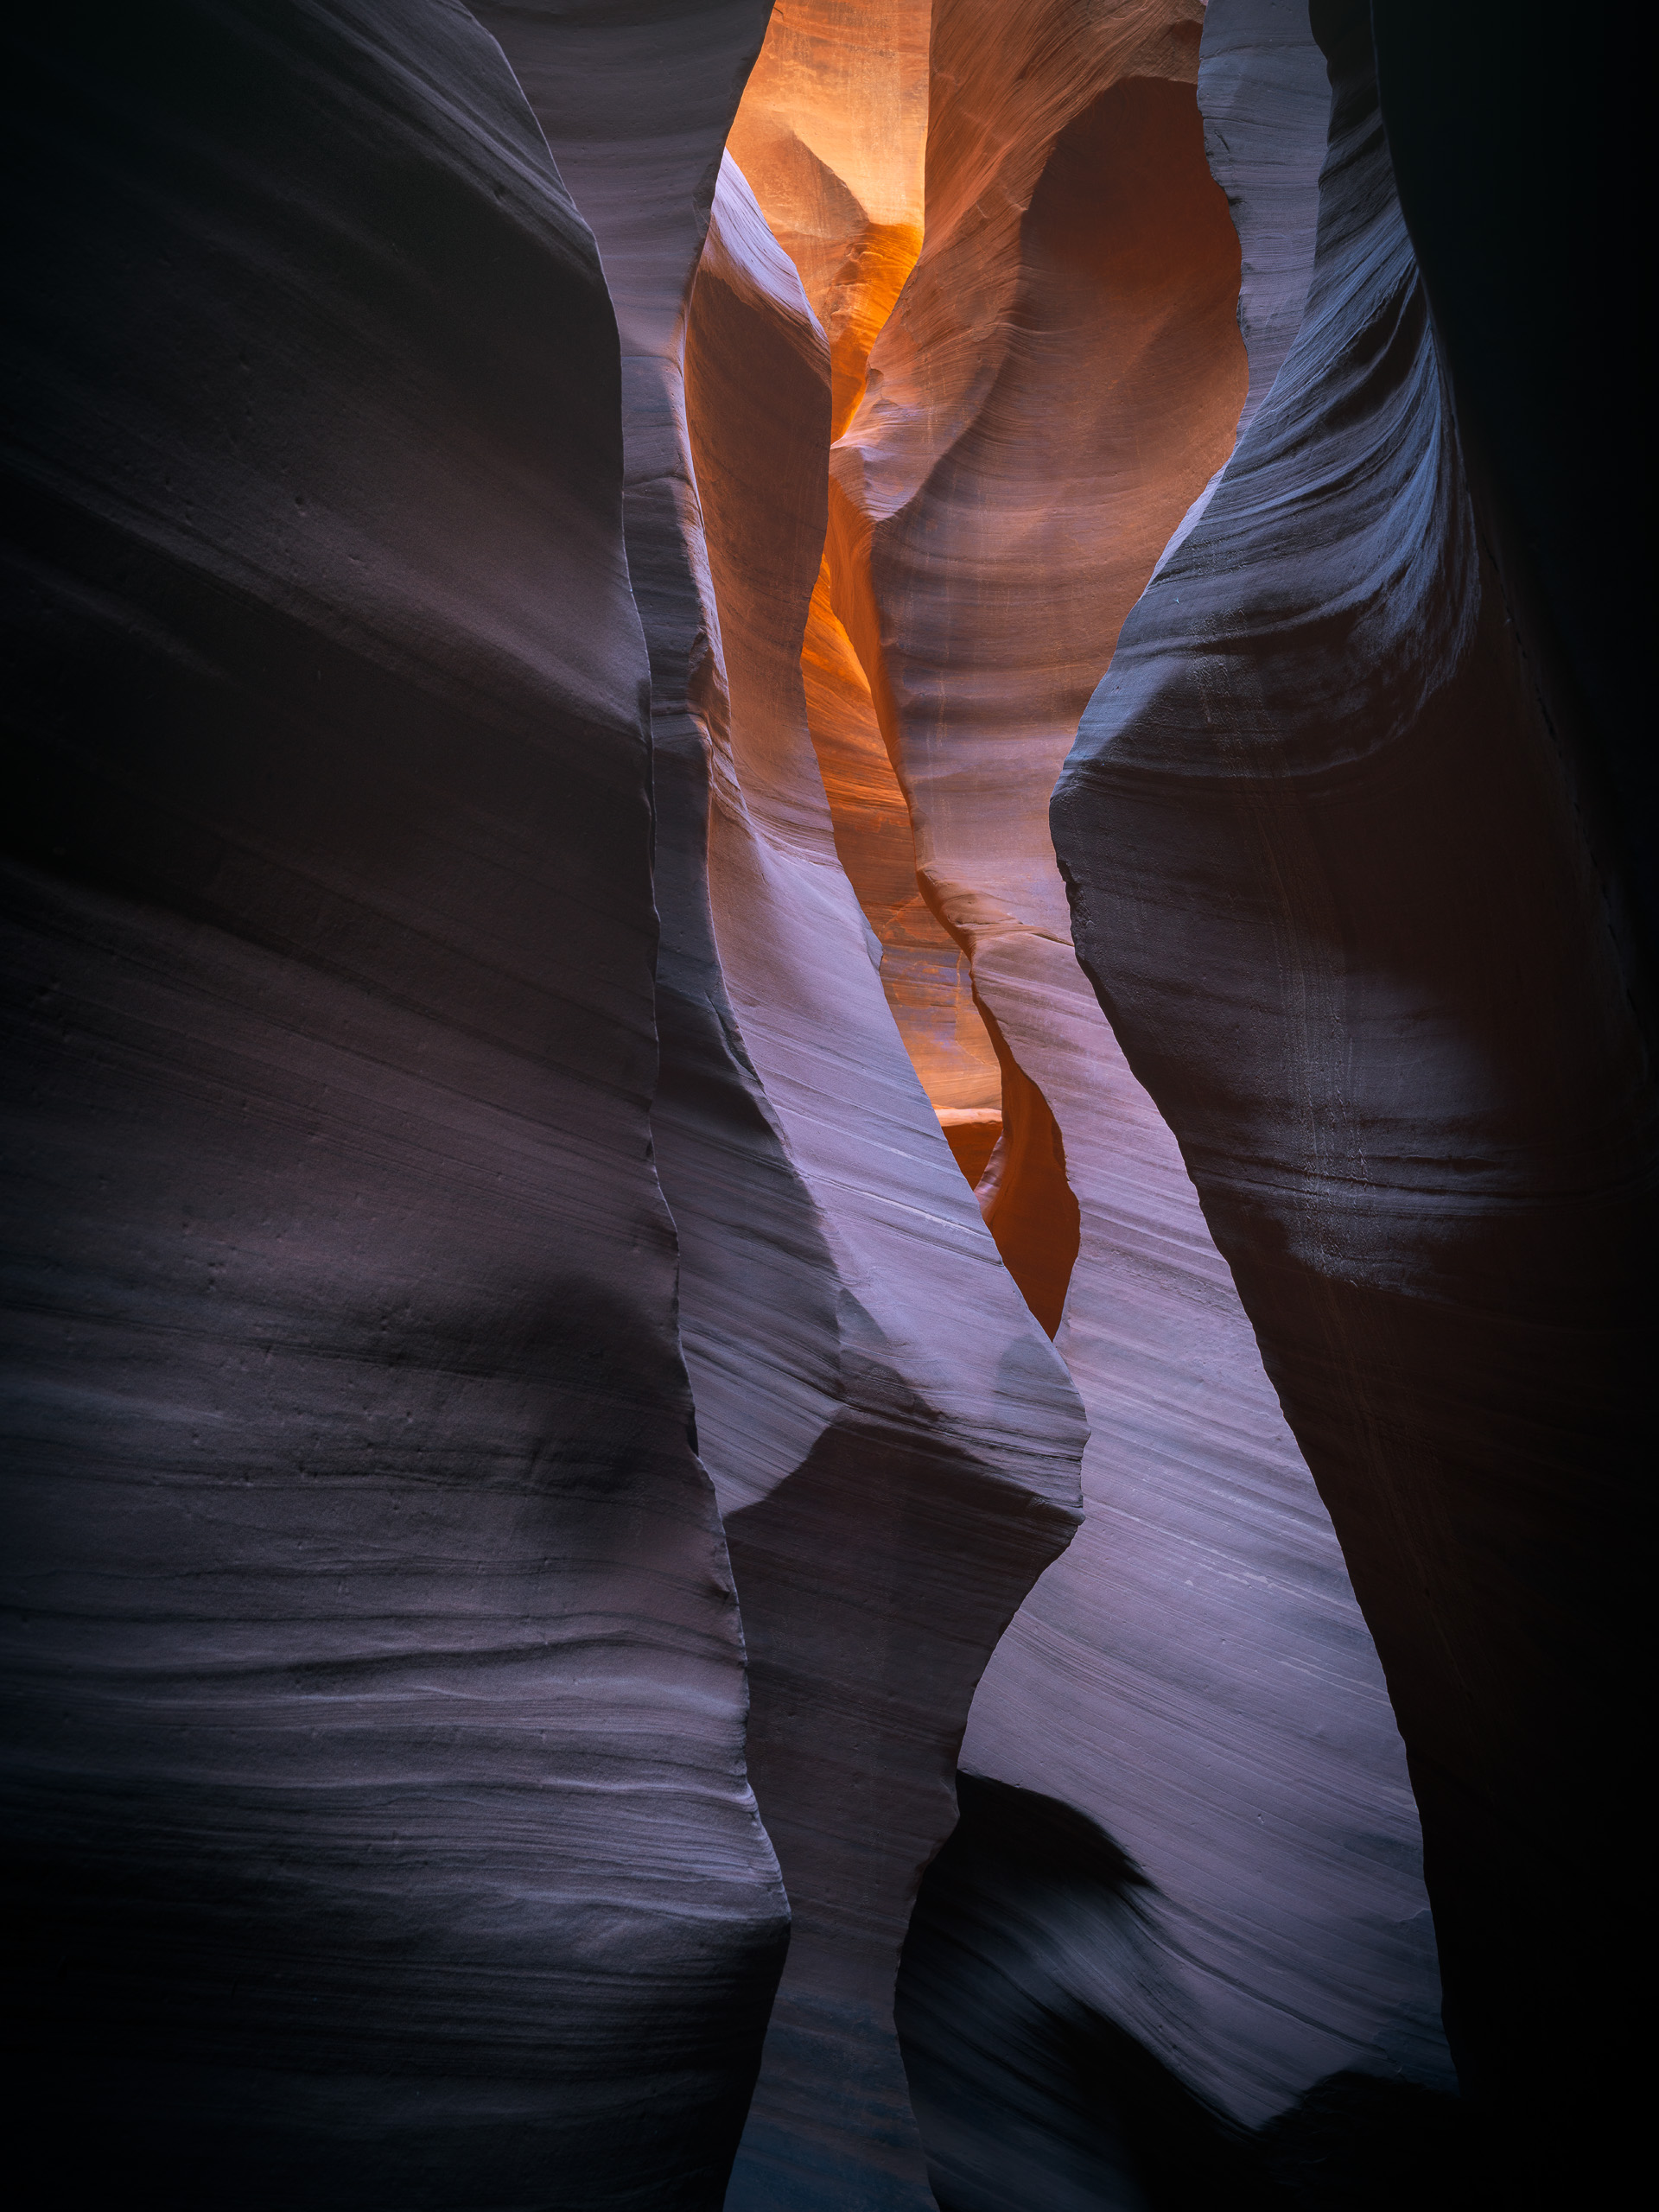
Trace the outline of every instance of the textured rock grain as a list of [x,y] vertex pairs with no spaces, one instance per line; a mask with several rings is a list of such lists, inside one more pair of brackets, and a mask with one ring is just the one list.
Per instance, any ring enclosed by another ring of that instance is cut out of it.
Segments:
[[652,914],[644,649],[623,561],[617,338],[595,252],[498,49],[459,9],[285,4],[60,10],[17,40],[8,72],[24,241],[7,346],[14,410],[7,891],[12,1370],[9,1839],[27,1956],[8,1993],[22,2036],[13,2156],[48,2163],[54,2202],[358,2207],[717,2205],[741,2123],[786,1929],[783,1890],[744,1775],[742,1643],[715,1500],[688,1441],[692,1406],[676,1335],[673,1230],[651,1165]]
[[[809,728],[801,652],[823,543],[834,369],[830,342],[734,159],[725,159],[701,262],[643,264],[623,191],[594,203],[601,251],[652,351],[641,355],[630,429],[629,555],[652,650],[664,1065],[652,1123],[683,1255],[681,1317],[704,1454],[726,1515],[751,1662],[750,1759],[794,1910],[790,1955],[730,2206],[927,2206],[928,2187],[892,2024],[893,1982],[916,1882],[953,1820],[950,1781],[975,1681],[1015,1605],[1073,1527],[1081,1425],[1074,1393],[1010,1284],[889,1017],[866,926],[842,863]],[[541,76],[518,10],[490,17],[521,67],[580,206],[588,142],[622,143],[622,124],[577,118],[554,69]],[[650,140],[652,101],[672,102],[672,80],[633,77],[628,127]],[[682,146],[677,207],[731,119]],[[855,364],[861,283],[849,278],[836,342]],[[811,35],[812,16],[779,15],[778,44]],[[775,86],[780,55],[771,39],[753,81]],[[748,55],[726,73],[734,105]]]
[[1559,245],[1593,207],[1575,93],[1602,35],[1565,52],[1558,132],[1529,35],[1478,0],[1442,34],[1418,1],[962,0],[237,0],[68,5],[10,35],[7,144],[19,231],[10,327],[5,1067],[11,1473],[6,1731],[24,2158],[51,2159],[53,2202],[394,2212],[704,2207],[743,2212],[982,2212],[1465,2199],[1429,1890],[1464,2086],[1503,2128],[1477,2145],[1504,2200],[1595,2201],[1621,2054],[1612,1929],[1627,1912],[1637,1336],[1655,1135],[1627,856],[1651,830],[1607,803],[1638,788],[1630,587],[1586,557],[1611,478],[1569,419],[1606,350]]
[[1137,1948],[1084,1918],[1040,1934],[1011,1892],[1005,1929],[1027,2024],[987,2060],[975,2023],[1004,2002],[982,1945],[912,1943],[900,1993],[906,2060],[938,2187],[954,2206],[1104,2186],[1053,2112],[1094,2090],[1062,2083],[1039,2127],[1019,2052],[1052,2007],[1090,2006],[1242,2122],[1260,2123],[1325,2075],[1351,2068],[1449,2083],[1415,1815],[1389,1698],[1328,1518],[1284,1421],[1173,1135],[1125,1062],[1076,964],[1046,817],[1048,792],[1117,631],[1169,537],[1226,458],[1238,413],[1274,381],[1306,292],[1328,101],[1322,57],[1281,10],[1217,8],[1207,22],[1219,79],[1209,140],[1238,223],[1205,164],[1196,22],[1179,10],[1103,11],[1087,26],[946,6],[935,12],[926,242],[872,355],[866,397],[832,455],[831,578],[907,802],[925,898],[963,951],[1002,1063],[1003,1104],[1023,1083],[1049,1121],[1072,1212],[1070,1233],[1052,1186],[990,1162],[999,1243],[1068,1363],[1090,1419],[1084,1530],[1021,1610],[976,1693],[963,1765],[1088,1815],[1141,1870]]
[[1599,1927],[1619,1884],[1626,1586],[1627,1469],[1641,1429],[1635,1323],[1653,1154],[1650,1090],[1605,889],[1593,864],[1568,721],[1504,576],[1492,512],[1471,494],[1439,342],[1394,189],[1362,8],[1319,11],[1334,87],[1314,276],[1301,332],[1202,518],[1128,622],[1053,803],[1055,842],[1072,887],[1077,943],[1135,1069],[1169,1118],[1260,1338],[1276,1389],[1338,1529],[1409,1749],[1460,2070],[1555,2188],[1596,2152],[1578,2130],[1559,2172],[1556,2112],[1586,2109],[1616,2075],[1619,2039],[1595,1939],[1541,1931],[1563,1897],[1576,1928]]

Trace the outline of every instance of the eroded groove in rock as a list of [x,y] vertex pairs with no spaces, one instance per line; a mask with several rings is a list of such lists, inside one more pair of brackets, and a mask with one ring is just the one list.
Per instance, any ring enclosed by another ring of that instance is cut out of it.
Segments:
[[[807,1290],[836,1306],[831,1415],[803,1460],[761,1468],[709,1449],[736,1564],[751,1664],[750,1764],[792,1899],[791,1946],[730,2204],[927,2203],[925,2176],[891,2025],[892,1986],[916,1880],[952,1822],[950,1773],[978,1672],[1020,1597],[1070,1532],[1076,1400],[1004,1275],[893,1026],[835,836],[809,734],[800,648],[823,545],[830,393],[825,339],[734,163],[724,166],[685,331],[687,420],[721,647],[722,712],[712,713],[709,894],[722,973],[779,1140],[810,1197],[829,1265]],[[758,1325],[727,1305],[721,1328]]]
[[[1306,0],[1228,0],[1205,16],[1199,91],[1206,164],[1225,194],[1242,254],[1237,320],[1249,359],[1249,385],[1235,433],[1241,439],[1271,388],[1301,324],[1312,274],[1318,184],[1325,144],[1331,89],[1323,54],[1310,33]],[[1158,558],[1161,569],[1200,518],[1222,473],[1218,470],[1192,505]]]
[[[831,344],[833,435],[843,431],[863,393],[869,353],[922,246],[931,0],[912,0],[880,15],[847,8],[842,0],[781,0],[733,129],[730,144]],[[869,676],[836,608],[849,601],[837,533],[829,535],[802,645],[809,725],[830,806],[837,850],[881,950],[881,984],[910,1055],[969,1184],[976,1184],[1001,1128],[999,1057],[976,1003],[967,956],[929,903],[917,876],[914,832],[872,697]]]
[[[1058,1339],[1090,1415],[1084,1531],[1021,1610],[977,1692],[963,1758],[971,1769],[1070,1803],[1121,1838],[1151,1878],[1147,1920],[1161,1971],[1152,1993],[1112,1955],[1073,1963],[1093,2003],[1191,2088],[1250,2125],[1343,2069],[1449,2082],[1414,1812],[1387,1694],[1328,1519],[1290,1435],[1171,1133],[1129,1072],[1071,955],[1065,893],[1046,828],[1047,793],[1122,620],[1173,532],[1224,461],[1249,387],[1237,323],[1241,232],[1250,246],[1242,314],[1265,389],[1283,354],[1311,264],[1314,185],[1325,131],[1322,60],[1275,10],[1250,22],[1210,11],[1225,66],[1219,109],[1248,99],[1257,136],[1235,130],[1224,170],[1239,228],[1204,159],[1196,11],[1121,9],[1078,22],[943,6],[935,10],[926,232],[917,268],[872,350],[865,400],[832,454],[830,583],[909,807],[926,900],[971,957],[973,987],[1010,1065],[1051,1111],[1065,1171],[1023,1217],[1038,1239],[1072,1199],[1078,1243]],[[978,2158],[1011,2160],[1026,2202],[1058,2186],[1061,2151],[1018,2127],[992,2152],[1014,2104],[988,2100],[964,2046],[956,2089],[937,2094],[950,2054],[934,2051],[929,2149],[958,2174]],[[1243,89],[1260,48],[1264,91]]]
[[[906,1940],[899,2013],[911,2081],[935,2159],[934,2179],[941,2212],[998,2212],[1036,2202],[1047,2212],[1328,2212],[1468,2203],[1481,2178],[1461,2102],[1407,2080],[1345,2070],[1322,2082],[1263,2129],[1247,2132],[1192,2088],[1120,2020],[1122,1988],[1138,1985],[1147,2010],[1179,2008],[1183,1993],[1169,1979],[1155,1891],[1113,1839],[1068,1802],[966,1774],[959,1777],[960,1822],[927,1874]],[[1033,2179],[1033,2140],[1046,2146],[1040,2182]]]
[[200,2206],[717,2205],[743,2114],[785,1932],[783,1891],[744,1776],[742,1645],[715,1500],[687,1440],[691,1404],[674,1327],[674,1233],[650,1163],[653,944],[644,652],[623,560],[617,337],[596,255],[499,52],[461,9],[283,3],[66,9],[32,20],[10,54],[8,142],[22,165],[8,355],[12,569],[7,893],[13,1362],[25,1382],[12,1454],[10,1834],[24,1964],[12,1978],[15,2159],[56,2203]]
[[928,98],[929,0],[898,0],[878,12],[839,0],[775,0],[766,42],[728,137],[728,148],[766,212],[770,229],[794,264],[830,346],[833,435],[844,429],[862,396],[869,350],[893,307],[921,248]]
[[[974,1183],[981,1210],[1003,1260],[1030,1308],[1052,1340],[1059,1328],[1080,1245],[1080,1210],[1067,1173],[1063,1133],[1043,1092],[1019,1065],[997,1020],[987,1012],[983,1017],[998,1056],[1001,1075],[1001,1114],[995,1141]],[[951,1146],[966,1173],[971,1163],[963,1158],[963,1138],[956,1135]]]
[[1300,327],[1313,271],[1313,219],[1329,112],[1330,88],[1323,54],[1310,33],[1306,0],[1226,0],[1205,23],[1199,84],[1207,166],[1225,193],[1242,250],[1239,321],[1249,359],[1249,384],[1236,434],[1242,438],[1272,386]]
[[[1003,1006],[994,963],[982,957],[998,930],[1034,930],[1063,945],[1058,887],[1039,802],[1111,644],[1115,563],[1122,605],[1225,448],[1172,473],[1150,410],[1098,370],[1104,349],[1161,392],[1177,443],[1192,439],[1170,372],[1186,327],[1167,309],[1182,289],[1192,214],[1147,154],[1175,86],[1124,71],[1191,70],[1198,30],[1147,9],[1109,11],[1085,29],[1038,14],[1006,27],[979,10],[936,10],[927,234],[919,264],[874,347],[866,400],[834,455],[830,563],[836,607],[861,658],[912,815],[925,904],[969,960],[974,1000],[993,1025],[996,1050],[1052,1108],[1051,1073],[1029,1056],[1033,1040]],[[1055,1142],[1020,1154],[1044,1172],[1023,1190],[1009,1133],[990,1192],[1002,1254],[1052,1331],[1065,1298],[1047,1216]],[[1100,560],[1081,559],[1077,493],[1056,507],[1052,487],[1083,453],[1100,456],[1087,477],[1116,495]],[[1233,236],[1218,206],[1209,213],[1221,257],[1211,281],[1221,399],[1198,438],[1226,435]],[[1103,223],[1100,198],[1157,195],[1166,227],[1141,238],[1133,211]],[[1209,194],[1192,114],[1188,169]]]
[[[681,1318],[705,1456],[734,1548],[751,1671],[750,1759],[794,1910],[790,1959],[729,2204],[928,2204],[927,2183],[892,2026],[893,1980],[915,1882],[953,1820],[950,1779],[975,1680],[1015,1604],[1071,1529],[1080,1430],[1075,1395],[1007,1278],[889,1017],[863,919],[840,855],[809,728],[801,651],[823,550],[832,373],[830,343],[733,159],[727,158],[681,346],[677,329],[695,257],[645,270],[640,220],[607,165],[593,219],[624,324],[643,334],[630,436],[629,554],[652,652],[664,1066],[652,1126],[683,1249]],[[588,145],[671,136],[675,86],[638,68],[626,115],[592,121],[556,70],[556,42],[532,49],[520,10],[490,16],[522,67],[579,206]],[[680,143],[682,192],[720,144],[712,118]],[[898,219],[870,187],[879,263]],[[855,346],[861,289],[851,285],[840,338]]]
[[801,656],[809,727],[830,810],[836,847],[880,950],[881,984],[906,1047],[970,1185],[977,1183],[1001,1129],[1001,1077],[996,1051],[974,997],[967,957],[927,904],[917,877],[914,835],[906,803],[888,756],[863,667],[835,609],[829,548],[813,594]]
[[[1410,1749],[1460,2071],[1525,2154],[1498,2186],[1579,2193],[1602,2148],[1566,2115],[1604,2109],[1619,2071],[1618,2004],[1596,1936],[1620,1892],[1627,1531],[1623,1473],[1644,1425],[1630,1389],[1653,1153],[1651,1090],[1592,848],[1570,716],[1546,688],[1549,656],[1503,587],[1496,516],[1469,488],[1439,346],[1392,183],[1363,7],[1318,10],[1334,91],[1314,275],[1300,334],[1202,518],[1128,621],[1054,800],[1055,841],[1072,884],[1077,943],[1135,1067],[1171,1121],[1260,1338],[1277,1390],[1334,1517]],[[1542,1932],[1564,1897],[1572,1930]]]
[[[1630,1814],[1635,1336],[1655,1146],[1624,835],[1603,789],[1637,787],[1607,702],[1640,696],[1606,640],[1631,601],[1580,457],[1615,449],[1568,421],[1610,334],[1572,234],[1597,226],[1586,130],[1485,4],[1438,35],[1419,0],[1379,0],[1381,112],[1363,0],[170,0],[148,11],[73,0],[13,37],[8,727],[9,1324],[22,1384],[9,1535],[9,1827],[24,1940],[14,2077],[54,2203],[270,2208],[960,2212],[1467,2201],[1616,2201],[1593,2166],[1615,2120]],[[1389,1689],[1409,1732],[1467,2101],[1451,2086],[1418,1824]]]
[[[830,531],[801,651],[809,725],[831,811],[836,849],[880,949],[881,984],[907,1050],[1008,1270],[1049,1337],[1058,1326],[1077,1245],[1077,1205],[1065,1181],[1063,1143],[1046,1102],[977,997],[966,946],[918,871],[914,830],[872,695],[870,677],[838,611],[856,603],[859,577],[845,530]],[[922,245],[923,168],[928,130],[925,64],[930,10],[919,0],[888,16],[851,12],[836,0],[786,0],[776,10],[729,139],[774,235],[787,251],[831,345],[833,431],[845,429],[864,391],[867,359]]]

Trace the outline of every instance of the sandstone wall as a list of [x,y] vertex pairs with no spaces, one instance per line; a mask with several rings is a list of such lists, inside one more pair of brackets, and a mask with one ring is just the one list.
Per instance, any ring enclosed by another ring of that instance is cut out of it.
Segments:
[[[963,1764],[1005,1790],[1001,1907],[925,1890],[900,1986],[900,2029],[937,2185],[956,2204],[1090,2198],[1109,2166],[1111,2068],[1085,2081],[1052,2045],[1057,2021],[1108,2018],[1217,2108],[1254,2126],[1332,2074],[1449,2084],[1415,1815],[1389,1698],[1327,1516],[1280,1410],[1250,1329],[1169,1130],[1129,1071],[1073,959],[1046,796],[1118,628],[1165,546],[1225,463],[1240,411],[1259,406],[1294,336],[1308,279],[1329,98],[1322,54],[1288,10],[1216,8],[1201,74],[1198,21],[1178,10],[1105,11],[1090,21],[936,10],[925,239],[916,268],[872,350],[865,399],[833,452],[829,575],[903,795],[928,908],[959,950],[1000,1061],[1006,1134],[979,1186],[1004,1256],[1066,1360],[1090,1418],[1084,1529],[1019,1613],[977,1691]],[[1137,1872],[1128,1919],[1121,1886],[1050,1885],[1037,1904],[1007,1834],[1027,1808],[1033,1864],[1050,1803],[1066,1809]]]
[[1640,1302],[1653,1148],[1631,792],[1611,608],[1574,568],[1561,330],[1529,334],[1516,276],[1559,232],[1560,146],[1517,182],[1520,125],[1477,112],[1485,35],[1394,0],[257,0],[76,4],[10,35],[15,315],[9,327],[8,1317],[13,1370],[9,1847],[21,1902],[23,2145],[54,2159],[54,2202],[373,2208],[728,2206],[730,2212],[968,2212],[1470,2201],[1454,2058],[1492,2187],[1574,2200],[1622,2054],[1611,1929],[1626,1910]]
[[1334,89],[1313,279],[1300,335],[1202,517],[1128,621],[1054,798],[1054,839],[1071,886],[1077,945],[1133,1066],[1168,1117],[1255,1329],[1281,1401],[1333,1516],[1411,1755],[1460,2072],[1521,2152],[1524,2179],[1571,2188],[1592,2146],[1536,2114],[1599,2108],[1621,2064],[1618,2009],[1597,1942],[1543,1936],[1544,1900],[1570,1895],[1592,1925],[1622,1888],[1624,1653],[1632,1603],[1622,1562],[1630,1472],[1645,1421],[1638,1390],[1642,1256],[1651,1218],[1652,1085],[1635,1009],[1642,988],[1571,699],[1497,504],[1471,466],[1440,339],[1395,193],[1363,9],[1316,11]]
[[[870,935],[846,874],[809,727],[802,652],[823,552],[835,376],[855,376],[863,273],[846,278],[834,346],[732,155],[720,165],[705,246],[645,267],[634,247],[639,216],[591,149],[652,137],[652,103],[677,100],[673,78],[652,76],[627,25],[615,27],[616,120],[594,121],[595,67],[573,99],[557,10],[503,10],[488,16],[521,72],[580,205],[591,173],[594,228],[639,344],[631,440],[628,547],[652,649],[664,1063],[652,1126],[683,1256],[680,1315],[705,1457],[731,1541],[751,1667],[750,1762],[792,1904],[791,1948],[728,2204],[928,2204],[928,2185],[892,2023],[893,1982],[916,1884],[956,1817],[950,1783],[975,1681],[1012,1611],[1073,1527],[1081,1424],[1074,1391],[1007,1275],[889,1015]],[[846,195],[853,251],[888,283],[892,232],[904,178]],[[668,207],[685,208],[731,118],[684,137]],[[752,81],[764,93],[816,19],[780,16]],[[733,108],[750,58],[711,17],[699,51],[728,35]],[[816,175],[792,141],[773,151],[802,198]],[[878,96],[913,101],[911,64],[875,72]]]
[[222,2206],[719,2203],[787,1933],[784,1891],[745,1776],[743,1641],[677,1331],[674,1234],[650,1158],[656,1054],[645,652],[624,558],[617,332],[596,252],[499,49],[463,10],[437,6],[70,8],[20,27],[8,78],[23,216],[7,356],[12,390],[7,1094],[13,1346],[10,1828],[22,1937],[15,2154],[53,2202]]

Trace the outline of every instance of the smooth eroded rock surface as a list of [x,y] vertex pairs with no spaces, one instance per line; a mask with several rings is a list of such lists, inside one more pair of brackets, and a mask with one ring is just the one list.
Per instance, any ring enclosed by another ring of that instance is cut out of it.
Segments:
[[9,1841],[26,1957],[12,1985],[19,2161],[50,2171],[52,2202],[345,2207],[719,2204],[787,1933],[784,1891],[744,1774],[742,1638],[676,1331],[674,1231],[651,1164],[654,949],[645,652],[623,553],[617,334],[594,246],[497,47],[455,8],[283,5],[62,9],[19,41],[9,81],[24,216],[7,357],[12,394],[7,1088],[10,1220]]
[[[793,1908],[791,1953],[729,2205],[928,2205],[927,2179],[892,2024],[893,1983],[917,1880],[955,1817],[950,1782],[975,1682],[1011,1611],[1073,1528],[1081,1424],[1074,1393],[1005,1271],[891,1019],[866,924],[843,867],[809,724],[801,651],[823,555],[835,369],[830,340],[733,155],[721,165],[701,261],[645,265],[613,167],[593,200],[598,245],[641,345],[630,416],[629,556],[652,652],[663,1068],[652,1125],[683,1255],[680,1319],[696,1398],[700,1446],[718,1489],[739,1584],[752,1685],[749,1758]],[[540,79],[523,10],[490,17],[521,66],[579,206],[592,143],[620,145],[676,88],[636,65],[626,121],[575,113],[552,67]],[[815,19],[779,13],[752,81],[763,93]],[[719,137],[709,125],[663,204],[682,210]],[[851,278],[836,341],[855,364],[861,282]],[[887,222],[904,180],[866,186],[871,219]],[[735,104],[747,56],[727,76]]]
[[1654,1147],[1641,956],[1640,569],[1617,551],[1641,407],[1597,252],[1630,226],[1631,130],[1587,143],[1612,32],[1396,0],[172,0],[141,11],[73,1],[9,33],[7,812],[8,1846],[21,1934],[12,2072],[41,2201],[358,2212],[1051,2212],[1612,2201],[1630,1860],[1641,1302]]
[[1507,586],[1502,530],[1471,486],[1438,338],[1394,188],[1363,9],[1318,11],[1334,89],[1314,272],[1302,329],[1206,509],[1128,620],[1055,798],[1055,842],[1072,887],[1077,944],[1133,1065],[1170,1120],[1260,1339],[1274,1385],[1339,1532],[1411,1757],[1460,2074],[1518,2147],[1524,2171],[1558,2187],[1598,2154],[1578,2120],[1616,2076],[1621,2037],[1598,1942],[1542,1932],[1561,1900],[1578,1927],[1599,1926],[1621,1887],[1629,1503],[1624,1485],[1643,1423],[1634,1393],[1652,1156],[1651,1093],[1587,791],[1548,647]]
[[[1084,2005],[1236,2121],[1259,2125],[1326,2075],[1353,2070],[1450,2086],[1415,1815],[1387,1692],[1328,1517],[1285,1421],[1173,1135],[1128,1067],[1076,964],[1046,816],[1049,789],[1125,613],[1285,356],[1309,278],[1329,95],[1322,55],[1287,10],[1215,8],[1198,90],[1198,22],[1178,10],[1108,10],[1084,29],[952,8],[935,12],[926,238],[915,271],[873,349],[865,400],[833,453],[830,570],[908,808],[925,898],[970,964],[973,990],[1002,1058],[1002,1106],[1026,1084],[1046,1116],[1061,1192],[993,1154],[980,1181],[1005,1257],[1056,1336],[1090,1417],[1084,1529],[1019,1613],[979,1688],[962,1757],[970,1772],[1076,1808],[1141,1870],[1141,1954],[1080,1923],[1049,1952],[1011,1889],[1003,1934],[1027,2026],[1007,2024],[1001,1972],[929,1909],[906,1953],[899,2020],[937,2189],[964,2205],[1107,2186],[1096,2155],[1032,2124],[1020,2046],[1056,2006]],[[1103,2094],[1066,2077],[1044,2093],[1061,2113]]]

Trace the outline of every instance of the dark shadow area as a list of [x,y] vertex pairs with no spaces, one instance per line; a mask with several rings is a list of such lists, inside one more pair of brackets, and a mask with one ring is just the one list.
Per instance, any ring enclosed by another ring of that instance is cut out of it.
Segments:
[[1559,702],[1601,849],[1629,886],[1651,963],[1659,938],[1658,801],[1647,708],[1651,554],[1631,550],[1646,442],[1632,431],[1647,416],[1649,352],[1622,330],[1633,274],[1645,261],[1647,137],[1633,57],[1634,10],[1586,10],[1564,38],[1561,20],[1540,0],[1476,0],[1452,10],[1421,0],[1377,0],[1372,11],[1382,113],[1400,196],[1452,374],[1462,443],[1497,512],[1507,582],[1528,599],[1531,627],[1550,629],[1575,699]]
[[1490,2201],[1478,2180],[1470,2118],[1460,2100],[1407,2082],[1343,2071],[1318,2082],[1295,2106],[1268,2124],[1254,2139],[1263,2171],[1274,2192],[1268,2201],[1312,2212],[1381,2212],[1383,2208],[1426,2207],[1447,2211]]
[[[1071,1533],[1070,1512],[989,1475],[882,1360],[872,1330],[847,1300],[842,1324],[844,1380],[861,1403],[843,1408],[794,1471],[759,1502],[728,1515],[726,1524],[749,1663],[748,1772],[792,1905],[791,1945],[768,2033],[766,2055],[728,2202],[782,2212],[848,2212],[869,2203],[919,2208],[925,2200],[906,2083],[886,2015],[894,1956],[904,1937],[911,1883],[950,1821],[950,1777],[960,1727],[989,1649],[1037,1577]],[[875,2174],[887,2194],[866,2196]]]
[[1070,1805],[984,1777],[958,1775],[959,1824],[925,1876],[903,1955],[896,2006],[900,2041],[940,2212],[1374,2212],[1463,2207],[1474,2199],[1464,2108],[1459,2101],[1405,2082],[1342,2072],[1318,2083],[1293,2107],[1253,2133],[1196,2095],[1144,2041],[1102,2012],[1077,1986],[1090,1961],[1105,1962],[1154,2018],[1180,2003],[1173,1987],[1163,1986],[1146,1906],[1153,1893],[1144,1877],[1106,1833]]

